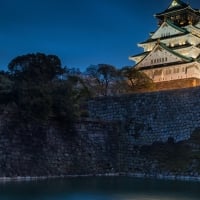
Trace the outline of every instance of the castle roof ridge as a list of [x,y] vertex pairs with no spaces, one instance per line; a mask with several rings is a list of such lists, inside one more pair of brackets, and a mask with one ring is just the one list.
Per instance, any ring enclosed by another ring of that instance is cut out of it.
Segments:
[[179,53],[174,51],[165,45],[164,43],[160,42],[160,40],[157,40],[157,44],[155,46],[152,51],[148,52],[140,62],[135,65],[136,68],[145,58],[147,58],[148,55],[153,52],[158,48],[160,48],[158,47],[162,48],[172,54],[180,58],[185,62],[191,62],[195,60],[191,57],[187,57],[183,55],[179,54]]

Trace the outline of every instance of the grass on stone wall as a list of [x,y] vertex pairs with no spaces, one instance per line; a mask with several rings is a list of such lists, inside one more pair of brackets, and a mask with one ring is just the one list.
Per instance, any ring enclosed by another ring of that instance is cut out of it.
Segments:
[[195,172],[200,173],[200,129],[194,131],[189,140],[181,142],[175,143],[173,141],[169,141],[166,143],[155,143],[150,146],[145,146],[141,147],[141,155],[145,156],[148,160],[154,160],[158,161],[159,165],[159,166],[162,170],[166,170],[172,172],[193,173]]
[[192,134],[191,137],[189,141],[193,143],[195,145],[200,145],[200,128],[196,128]]

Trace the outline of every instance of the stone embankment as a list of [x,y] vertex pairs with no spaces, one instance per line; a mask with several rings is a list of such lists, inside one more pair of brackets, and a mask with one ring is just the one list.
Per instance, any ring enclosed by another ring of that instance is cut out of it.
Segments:
[[97,120],[108,121],[120,121],[124,126],[124,137],[133,144],[140,145],[152,144],[153,142],[160,141],[165,142],[169,139],[173,138],[176,142],[188,139],[194,130],[200,128],[200,87],[193,88],[176,90],[147,93],[128,95],[117,97],[97,98],[90,101],[88,105],[90,117]]
[[72,134],[67,130],[52,123],[44,124],[25,124],[20,122],[16,119],[10,119],[2,115],[0,121],[0,177],[33,177],[38,176],[42,177],[46,176],[51,177],[62,176],[85,175],[117,175],[141,175],[147,177],[192,177],[197,180],[200,173],[200,134],[199,130],[200,126],[200,88],[192,88],[192,89],[170,90],[172,91],[126,95],[118,97],[96,98],[88,102],[89,119],[77,122],[74,127],[76,131]]
[[115,125],[104,123],[100,123],[92,121],[76,122],[76,132],[72,134],[67,130],[51,124],[42,125],[36,124],[28,124],[20,123],[16,120],[8,120],[2,119],[0,129],[0,177],[27,177],[43,176],[78,175],[96,174],[115,173],[118,168],[118,139],[116,135],[117,130]]

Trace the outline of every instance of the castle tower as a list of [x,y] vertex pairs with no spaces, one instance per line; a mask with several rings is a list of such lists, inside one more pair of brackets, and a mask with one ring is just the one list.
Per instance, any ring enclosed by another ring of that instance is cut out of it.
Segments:
[[190,5],[185,3],[180,0],[173,0],[167,9],[164,11],[155,15],[158,21],[159,26],[156,31],[150,34],[150,38],[147,40],[137,45],[143,48],[144,52],[140,54],[128,57],[129,59],[136,62],[135,68],[145,73],[155,82],[159,82],[175,80],[184,79],[200,79],[200,11],[197,9],[193,9]]

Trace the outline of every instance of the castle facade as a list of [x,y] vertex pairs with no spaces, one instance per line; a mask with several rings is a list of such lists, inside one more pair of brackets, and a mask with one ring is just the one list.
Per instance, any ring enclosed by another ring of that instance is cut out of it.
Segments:
[[200,79],[200,10],[192,8],[189,4],[187,4],[180,0],[173,0],[167,9],[162,12],[155,15],[158,21],[158,27],[156,31],[150,34],[149,39],[145,41],[138,44],[138,46],[143,48],[144,52],[134,56],[130,56],[129,59],[136,62],[135,68],[143,72],[149,76],[153,81],[157,83],[167,81],[183,79]]

